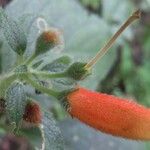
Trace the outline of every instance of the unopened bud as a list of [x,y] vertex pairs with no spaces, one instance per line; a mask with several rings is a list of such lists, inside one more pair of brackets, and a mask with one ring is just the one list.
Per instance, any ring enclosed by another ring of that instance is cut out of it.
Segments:
[[60,41],[60,37],[59,39],[60,33],[58,31],[52,30],[47,30],[49,31],[45,31],[42,33],[41,34],[38,38],[36,43],[36,47],[35,54],[37,56],[44,53],[53,48],[57,45],[59,45]]
[[78,62],[76,62],[72,64],[67,71],[68,76],[74,79],[75,80],[81,80],[88,76],[90,74],[89,69],[88,71],[85,67],[86,63]]
[[42,117],[42,116],[41,112],[40,107],[37,103],[33,102],[29,102],[26,106],[24,116],[23,114],[23,119],[28,122],[31,123],[37,124],[41,123]]

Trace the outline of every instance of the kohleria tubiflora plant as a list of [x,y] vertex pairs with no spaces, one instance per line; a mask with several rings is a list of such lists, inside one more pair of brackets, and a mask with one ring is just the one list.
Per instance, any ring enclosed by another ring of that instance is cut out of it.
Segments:
[[[129,26],[132,22],[140,17],[140,11],[135,11],[107,43],[97,54],[95,57],[88,62],[71,62],[71,58],[68,56],[62,56],[51,62],[44,62],[44,54],[47,54],[51,50],[59,49],[59,45],[63,44],[63,39],[61,33],[57,30],[49,27],[45,21],[41,19],[37,19],[38,27],[40,27],[40,23],[42,22],[44,26],[36,41],[35,49],[31,56],[26,56],[25,54],[27,46],[27,41],[25,33],[19,24],[11,19],[5,14],[4,10],[0,9],[0,27],[2,28],[4,36],[11,48],[16,54],[17,58],[13,68],[9,72],[0,74],[0,103],[5,103],[3,111],[10,125],[13,126],[12,130],[15,134],[19,134],[24,122],[34,124],[40,128],[43,139],[43,143],[40,149],[53,149],[55,150],[64,149],[61,143],[64,140],[55,138],[48,135],[49,131],[54,132],[53,137],[57,130],[57,138],[60,133],[58,129],[54,128],[56,122],[50,118],[51,115],[36,102],[31,97],[27,90],[26,86],[31,86],[36,89],[36,92],[46,94],[55,97],[70,114],[88,125],[103,132],[116,136],[120,136],[126,138],[140,140],[150,140],[150,135],[149,131],[150,127],[150,110],[133,102],[113,96],[100,93],[97,93],[81,87],[77,85],[78,81],[85,79],[89,75],[91,74],[91,68],[108,50],[112,46],[114,42],[127,26]],[[61,82],[71,81],[71,87],[68,83],[68,88],[64,90],[57,90],[51,86],[50,80],[56,80],[62,78]],[[49,128],[49,124],[53,124],[53,129]]]

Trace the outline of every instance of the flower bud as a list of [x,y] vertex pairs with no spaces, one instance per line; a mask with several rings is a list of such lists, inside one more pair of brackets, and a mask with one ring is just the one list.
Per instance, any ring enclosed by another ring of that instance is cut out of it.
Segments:
[[38,124],[41,123],[42,118],[42,114],[40,108],[40,107],[37,103],[33,102],[29,101],[31,102],[28,102],[25,108],[25,111],[23,117],[24,120],[30,123]]
[[70,107],[70,111],[68,112],[72,115],[71,116],[75,117],[81,121],[94,128],[106,133],[116,136],[120,136],[124,138],[127,138],[137,140],[150,140],[150,109],[146,108],[145,107],[127,99],[120,98],[110,95],[99,93],[92,91],[79,87],[78,89],[68,94],[67,99],[69,103]]
[[89,69],[88,71],[85,67],[86,63],[78,62],[73,63],[69,68],[68,67],[67,74],[68,76],[75,80],[82,80],[90,74]]
[[37,56],[44,53],[53,48],[60,43],[60,38],[59,38],[60,36],[58,32],[59,31],[49,30],[48,31],[44,31],[38,38],[36,44],[36,48],[35,55]]

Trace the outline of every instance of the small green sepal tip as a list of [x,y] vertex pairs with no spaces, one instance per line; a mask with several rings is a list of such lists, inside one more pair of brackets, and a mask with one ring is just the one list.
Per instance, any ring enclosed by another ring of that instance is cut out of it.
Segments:
[[80,62],[76,62],[74,63],[68,68],[67,73],[68,77],[72,77],[71,78],[78,81],[81,80],[85,79],[85,76],[86,78],[89,74],[90,76],[90,71],[89,70],[85,68],[86,63]]

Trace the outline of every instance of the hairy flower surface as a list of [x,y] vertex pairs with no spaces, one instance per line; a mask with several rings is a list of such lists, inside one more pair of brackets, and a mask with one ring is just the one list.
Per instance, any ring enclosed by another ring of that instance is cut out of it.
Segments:
[[114,96],[96,92],[95,92],[81,87],[75,91],[70,93],[67,97],[67,99],[70,105],[70,114],[74,117],[94,128],[106,133],[116,136],[120,136],[126,138],[138,140],[150,140],[150,109],[147,108],[134,102],[127,99],[119,98]]

